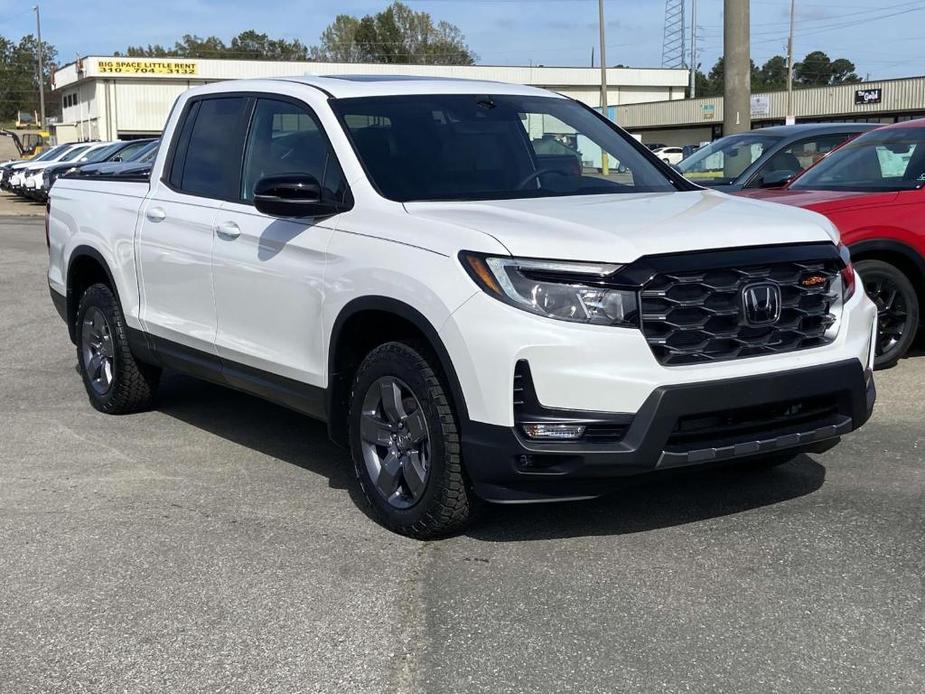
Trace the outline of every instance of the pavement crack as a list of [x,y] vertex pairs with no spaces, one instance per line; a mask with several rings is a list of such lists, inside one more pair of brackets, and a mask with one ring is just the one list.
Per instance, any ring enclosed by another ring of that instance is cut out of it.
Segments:
[[431,542],[421,542],[415,551],[411,566],[402,583],[398,605],[399,621],[397,632],[398,640],[391,656],[389,684],[387,691],[397,694],[419,694],[423,692],[424,658],[427,648],[425,587],[427,566],[431,558]]

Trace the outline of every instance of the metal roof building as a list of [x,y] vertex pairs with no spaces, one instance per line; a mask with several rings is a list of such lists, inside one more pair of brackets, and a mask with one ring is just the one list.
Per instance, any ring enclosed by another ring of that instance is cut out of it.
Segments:
[[[925,116],[925,77],[906,78],[811,88],[795,89],[793,93],[793,109],[797,124],[825,121],[891,123],[906,119]],[[722,135],[724,101],[722,96],[619,106],[616,110],[616,121],[632,133],[640,134],[646,143],[656,142],[676,146],[710,141]],[[787,91],[752,94],[751,115],[753,128],[784,124],[787,113]]]
[[[458,66],[293,62],[242,60],[136,58],[91,56],[57,69],[54,76],[54,89],[62,96],[63,114],[56,129],[59,141],[137,137],[159,133],[178,94],[191,87],[220,80],[301,75],[384,74],[463,78],[519,83],[553,90],[582,101],[593,107],[600,107],[600,68],[564,67]],[[610,113],[613,118],[617,107],[626,104],[684,98],[688,80],[687,70],[619,68],[609,68],[607,72]]]

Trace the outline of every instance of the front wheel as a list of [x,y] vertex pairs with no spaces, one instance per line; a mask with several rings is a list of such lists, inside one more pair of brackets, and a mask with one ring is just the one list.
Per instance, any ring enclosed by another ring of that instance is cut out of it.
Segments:
[[879,369],[891,366],[904,356],[914,340],[919,321],[919,302],[915,287],[904,273],[892,264],[878,260],[862,260],[856,263],[856,268],[861,277],[865,291],[877,307],[878,315],[878,331],[874,366]]
[[443,536],[461,528],[469,521],[474,500],[463,470],[458,432],[452,404],[426,349],[421,345],[392,342],[379,346],[367,355],[358,369],[351,396],[349,441],[356,475],[365,496],[378,520],[388,528],[398,533],[421,539]]

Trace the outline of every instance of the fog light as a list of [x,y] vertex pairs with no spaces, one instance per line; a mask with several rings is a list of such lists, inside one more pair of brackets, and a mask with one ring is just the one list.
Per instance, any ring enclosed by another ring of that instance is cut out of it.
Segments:
[[524,424],[522,428],[527,437],[531,439],[564,440],[572,440],[581,438],[585,430],[585,425],[569,424]]

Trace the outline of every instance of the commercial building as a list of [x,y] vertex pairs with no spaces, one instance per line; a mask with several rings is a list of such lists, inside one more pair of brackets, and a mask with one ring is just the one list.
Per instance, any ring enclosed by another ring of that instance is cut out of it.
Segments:
[[[889,123],[925,116],[925,76],[793,90],[793,114],[797,123],[828,122],[858,122]],[[643,142],[678,146],[711,141],[722,135],[724,101],[722,96],[618,106],[616,110],[616,121],[632,133],[641,135]],[[787,114],[787,91],[751,95],[752,128],[784,124]]]
[[[374,74],[414,75],[491,80],[526,84],[553,90],[582,101],[593,107],[600,107],[600,70],[596,68],[562,67],[443,66],[194,59],[156,59],[90,56],[58,69],[54,76],[54,88],[62,96],[63,114],[56,130],[59,141],[124,138],[150,136],[161,131],[175,97],[187,88],[220,80],[301,75]],[[610,68],[607,72],[609,105],[611,118],[619,106],[632,103],[684,99],[689,74],[685,70]]]

